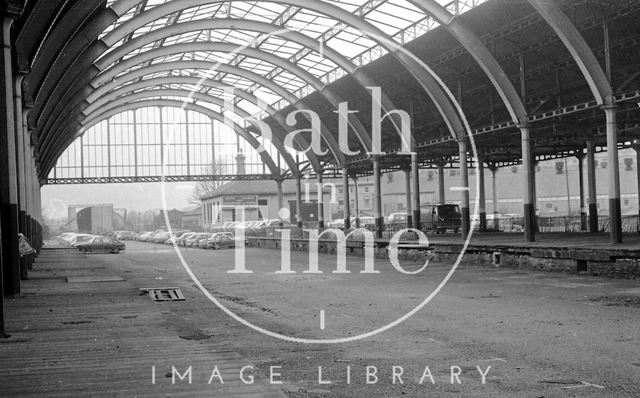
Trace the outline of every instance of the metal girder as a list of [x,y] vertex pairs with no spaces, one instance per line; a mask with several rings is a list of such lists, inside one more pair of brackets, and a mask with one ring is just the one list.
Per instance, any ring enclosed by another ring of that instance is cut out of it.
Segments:
[[444,7],[439,4],[434,0],[408,0],[413,4],[424,12],[429,14],[441,24],[472,56],[488,77],[504,102],[511,117],[514,122],[520,124],[525,124],[527,121],[527,111],[520,97],[506,74],[502,68],[480,39],[470,30],[465,27],[459,20]]
[[[128,78],[135,79],[150,74],[169,70],[190,69],[197,69],[210,70],[215,68],[226,71],[231,74],[237,75],[251,81],[257,81],[277,94],[287,99],[292,102],[299,100],[285,89],[255,73],[240,68],[236,68],[225,65],[219,65],[213,62],[201,61],[175,61],[172,62],[154,65],[134,71],[128,74]],[[111,82],[107,84],[112,84],[115,82]]]
[[[145,75],[169,70],[190,69],[202,69],[207,70],[216,69],[231,74],[237,75],[251,81],[255,81],[290,101],[295,106],[299,109],[304,109],[303,104],[294,96],[286,90],[278,85],[253,72],[241,68],[228,66],[205,61],[176,61],[151,66],[133,71],[127,74],[129,81],[134,80]],[[334,138],[323,124],[323,137],[326,137],[326,141],[334,150],[339,163],[344,163],[344,156],[339,150],[338,146]],[[111,82],[106,85],[113,85],[115,88],[118,83]],[[46,139],[56,139],[49,134]],[[55,135],[60,135],[59,131]]]
[[[223,115],[205,107],[194,104],[190,104],[179,101],[171,100],[144,100],[123,104],[111,109],[101,112],[89,115],[87,123],[83,127],[85,131],[94,125],[117,114],[146,107],[168,107],[181,108],[201,113],[211,118],[224,123],[225,119]],[[232,127],[238,136],[246,140],[253,148],[258,149],[261,145],[256,138],[241,127],[234,123]],[[273,176],[280,176],[280,171],[276,164],[271,157],[266,151],[259,152],[263,162],[267,165]],[[61,154],[75,138],[75,134],[71,141],[59,147],[53,157],[42,159],[46,162],[57,159]]]
[[[148,99],[152,97],[182,97],[197,100],[219,106],[222,110],[231,112],[242,118],[249,118],[251,114],[239,108],[231,109],[225,109],[225,100],[223,99],[199,92],[195,92],[184,89],[164,89],[160,88],[153,90],[145,90],[119,97],[108,102],[99,108],[95,108],[88,112],[89,107],[83,112],[87,118],[79,122],[84,126],[91,125],[94,117],[115,108],[143,99]],[[190,104],[185,101],[184,104]]]
[[[296,15],[300,12],[300,8],[291,6],[287,6],[284,11],[279,14],[271,23],[278,26],[282,26],[290,20]],[[252,43],[254,48],[258,48],[267,41],[268,37],[266,35],[265,37],[257,38],[257,40]],[[244,56],[235,55],[230,64],[238,66],[245,58]],[[217,74],[216,78],[220,79],[225,75],[221,74]],[[249,92],[253,92],[253,86],[248,89]]]
[[[269,180],[273,180],[274,176],[265,174],[239,174],[237,175],[208,175],[197,176],[193,175],[183,176],[149,176],[127,177],[105,177],[83,178],[46,178],[44,183],[47,185],[63,185],[86,184],[141,183],[174,182],[190,182],[213,181],[246,181]],[[291,179],[291,176],[282,176],[279,178],[284,178]]]
[[546,21],[560,38],[574,59],[585,78],[596,100],[599,105],[610,104],[613,102],[613,91],[610,82],[600,64],[593,53],[591,49],[575,26],[563,12],[558,7],[554,2],[543,0],[527,0],[534,8]]
[[[91,84],[96,87],[103,83],[114,79],[119,74],[131,68],[156,58],[178,53],[206,51],[233,53],[267,62],[284,69],[312,86],[336,109],[343,100],[322,82],[312,74],[295,64],[275,55],[256,48],[242,47],[231,43],[205,42],[203,43],[182,43],[163,47],[141,53],[122,62],[108,69],[94,79]],[[366,152],[371,149],[371,141],[365,128],[357,117],[350,115],[349,123],[355,132]],[[89,112],[88,108],[84,113]]]
[[[96,66],[103,71],[125,54],[130,53],[162,38],[197,31],[219,29],[238,29],[258,32],[267,35],[273,35],[299,44],[310,51],[314,51],[322,55],[349,73],[363,88],[379,86],[379,85],[362,70],[358,68],[347,58],[327,45],[321,45],[319,41],[298,32],[284,29],[280,26],[263,22],[239,19],[208,19],[181,23],[155,30],[139,36],[131,41],[114,49],[96,61]],[[360,141],[366,149],[371,150],[371,141],[368,135],[360,129],[355,129]],[[382,93],[381,104],[385,111],[397,108],[384,92]],[[401,131],[395,118],[391,118],[391,122],[398,131]],[[184,47],[189,44],[179,44]],[[235,50],[240,46],[236,45]],[[334,102],[333,106],[338,107]],[[270,74],[265,77],[270,78]]]
[[[62,49],[71,41],[74,35],[81,26],[81,22],[85,20],[90,16],[94,9],[100,5],[99,1],[93,0],[93,8],[88,4],[75,3],[62,17],[41,45],[35,58],[33,59],[31,72],[25,79],[24,86],[28,89],[24,92],[32,97],[37,92],[54,62],[55,62],[62,53]],[[39,3],[44,3],[44,1],[39,1]]]
[[[42,50],[33,64],[31,73],[26,76],[25,87],[34,101],[33,106],[29,113],[29,122],[31,127],[36,125],[42,109],[52,97],[55,90],[60,90],[59,83],[70,70],[71,66],[86,49],[96,36],[100,34],[103,29],[103,25],[108,25],[118,18],[109,8],[100,9],[103,5],[103,0],[89,0],[81,3],[76,2],[59,23],[49,37]],[[90,19],[92,23],[87,23]]]
[[[185,29],[189,29],[200,30],[217,26],[221,28],[252,28],[265,33],[274,32],[281,29],[279,27],[254,21],[238,20],[212,20],[210,21],[195,21],[191,23],[184,23],[171,26],[154,31],[136,38],[108,54],[97,62],[97,65],[103,68],[115,61],[121,56],[134,48],[140,47],[144,43],[155,42],[165,34],[185,32]],[[322,50],[326,56],[334,62],[345,67],[347,71],[353,74],[357,81],[364,86],[376,86],[375,82],[361,71],[357,70],[353,64],[347,59],[332,49],[325,47]],[[320,51],[318,42],[300,33],[290,31],[280,33],[289,40],[295,41],[316,51]],[[386,95],[382,95],[382,102],[383,109],[397,109]],[[75,107],[69,106],[62,106],[58,105],[56,109],[72,109]],[[67,112],[57,112],[56,120],[60,120],[60,115]],[[104,85],[96,91],[106,92]],[[398,128],[395,120],[392,117],[392,123]],[[204,22],[208,26],[201,26]],[[78,96],[68,96],[74,98]]]
[[[353,14],[362,17],[373,11],[386,2],[388,0],[368,0],[353,11]],[[336,36],[341,31],[335,28],[341,24],[336,24],[321,35],[315,40],[317,43],[321,42],[325,43]],[[304,47],[289,57],[289,61],[296,62],[312,53],[313,48],[309,47]],[[277,75],[276,70],[269,73],[269,77],[272,78]],[[274,24],[281,25],[281,24],[274,21]],[[295,7],[295,8],[299,10],[301,8]]]
[[34,4],[17,36],[14,48],[16,49],[17,65],[17,70],[28,70],[31,66],[31,62],[36,56],[41,44],[42,39],[46,37],[50,27],[70,0],[47,0],[45,1],[38,1]]
[[[443,118],[451,135],[457,138],[464,133],[464,128],[459,116],[452,105],[446,91],[448,91],[444,83],[434,78],[431,71],[425,70],[424,66],[400,50],[400,45],[376,26],[361,18],[352,14],[341,8],[328,3],[311,0],[271,0],[275,3],[295,6],[314,11],[330,18],[336,19],[349,26],[356,28],[378,43],[409,71],[427,93]],[[115,45],[122,37],[157,19],[175,12],[201,5],[217,3],[224,0],[182,0],[178,2],[171,2],[156,6],[125,22],[103,37],[104,43],[111,47]]]
[[[159,71],[185,69],[193,69],[214,70],[221,71],[228,74],[233,74],[241,77],[253,82],[257,82],[293,104],[299,109],[304,109],[300,100],[284,88],[262,76],[250,71],[237,67],[205,61],[176,61],[172,62],[148,66],[130,73],[130,77],[140,78]],[[336,160],[340,163],[344,163],[344,157],[333,135],[329,133],[328,129],[322,123],[322,135],[329,147]],[[113,80],[106,84],[114,88],[118,86],[119,82]]]
[[[211,89],[227,90],[234,89],[234,93],[243,100],[245,100],[263,109],[269,114],[277,112],[271,105],[252,94],[228,84],[215,80],[189,76],[168,76],[164,77],[159,77],[148,79],[125,85],[111,91],[105,92],[99,92],[99,89],[95,91],[86,98],[87,102],[93,105],[105,104],[110,101],[123,95],[138,90],[146,88],[173,84],[197,86],[205,87]],[[129,81],[126,74],[119,77],[119,80],[122,79]]]
[[[34,93],[38,96],[47,100],[44,106],[36,103],[27,116],[30,128],[35,129],[34,134],[39,137],[43,122],[39,123],[42,113],[49,114],[52,108],[63,102],[65,93],[71,98],[73,93],[68,92],[82,77],[86,62],[90,65],[97,56],[92,54],[101,54],[101,42],[91,41],[138,2],[129,0],[116,0],[110,7],[102,8],[89,16],[86,12],[90,10],[90,4],[82,4],[69,9],[65,15],[61,18],[41,45],[33,62],[34,67],[24,80],[25,100],[30,103]],[[53,90],[51,95],[44,94],[40,88],[45,78],[49,83],[47,90]],[[57,63],[55,72],[51,70],[52,64],[64,52],[64,59]],[[62,64],[71,62],[70,68],[63,68]],[[74,36],[69,32],[76,32]],[[83,20],[87,23],[78,23]]]

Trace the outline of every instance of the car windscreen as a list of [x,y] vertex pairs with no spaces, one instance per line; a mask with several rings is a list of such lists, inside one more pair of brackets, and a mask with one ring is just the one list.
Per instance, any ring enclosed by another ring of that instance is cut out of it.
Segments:
[[440,205],[442,206],[438,206],[438,216],[445,219],[456,218],[460,217],[460,211],[458,206],[456,205]]

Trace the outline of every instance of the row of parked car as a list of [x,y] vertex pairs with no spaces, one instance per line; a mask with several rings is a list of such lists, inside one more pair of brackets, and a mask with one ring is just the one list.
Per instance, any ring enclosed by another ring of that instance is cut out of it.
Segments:
[[116,254],[126,249],[126,245],[115,237],[113,236],[104,236],[71,232],[66,232],[57,236],[57,240],[60,244],[73,247],[82,252],[86,253],[90,252],[99,253],[114,253]]
[[141,233],[134,239],[138,241],[162,244],[176,244],[182,247],[196,247],[206,249],[220,249],[236,246],[236,239],[234,235],[231,231],[215,232],[194,232],[186,230],[172,231],[172,233],[162,230],[156,231],[149,231]]
[[215,232],[231,232],[237,229],[242,229],[246,231],[256,230],[260,230],[269,228],[292,227],[291,223],[285,220],[275,219],[266,219],[268,220],[250,221],[246,221],[242,222],[236,221],[232,221],[226,222],[219,226],[214,227],[213,230]]

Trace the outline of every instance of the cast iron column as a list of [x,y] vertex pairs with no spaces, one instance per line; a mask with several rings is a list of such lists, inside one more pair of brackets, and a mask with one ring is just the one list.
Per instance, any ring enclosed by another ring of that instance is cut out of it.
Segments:
[[525,174],[523,200],[525,240],[527,242],[535,242],[535,216],[536,218],[534,202],[535,203],[534,173],[531,144],[530,131],[529,126],[521,126],[522,161]]
[[[33,231],[32,227],[33,223],[33,209],[32,186],[33,182],[32,165],[32,151],[30,137],[27,123],[28,111],[27,109],[23,109],[21,132],[24,143],[22,157],[24,165],[24,169],[26,206],[26,235],[30,242],[32,242],[32,235]],[[32,254],[28,256],[27,266],[30,271],[32,268],[34,259],[34,255]]]
[[487,228],[486,205],[485,182],[484,163],[482,159],[478,157],[477,162],[477,173],[479,193],[478,192],[479,206],[479,228],[481,232],[486,232]]
[[324,203],[323,180],[323,170],[318,170],[317,175],[317,189],[318,193],[317,197],[318,203],[317,202],[318,222],[318,229],[324,229],[325,225],[324,216]]
[[444,167],[444,163],[439,163],[438,166],[438,184],[439,194],[438,196],[439,204],[445,204],[446,200],[445,195],[445,188]]
[[[22,115],[23,117],[22,104],[22,75],[16,75],[14,78],[14,119],[15,125],[16,163],[18,191],[18,216],[19,230],[26,238],[27,234],[26,197],[27,179],[25,175],[24,142],[23,126]],[[20,256],[20,276],[21,280],[28,280],[29,256]]]
[[633,146],[634,151],[635,149],[636,155],[636,171],[637,183],[636,188],[637,186],[638,200],[638,217],[639,215],[638,224],[638,232],[640,232],[640,140],[635,140]]
[[461,236],[463,240],[466,240],[470,231],[470,216],[469,193],[468,167],[467,160],[467,145],[465,140],[458,141],[459,149],[459,164],[461,179],[460,189],[461,197]]
[[2,236],[2,258],[4,295],[12,295],[20,293],[20,260],[18,244],[19,221],[18,206],[18,194],[16,152],[14,103],[13,88],[14,83],[12,69],[10,32],[13,19],[4,15],[3,19],[2,36],[3,47],[2,58],[2,65],[3,69],[0,75],[0,85],[2,96],[0,103],[0,150],[0,217]]
[[383,234],[384,223],[384,219],[382,209],[382,195],[381,184],[380,161],[380,155],[372,155],[371,158],[373,167],[374,183],[374,205],[375,227],[375,234],[376,238],[382,238]]
[[382,231],[384,227],[384,217],[382,214],[382,184],[380,172],[380,155],[371,155],[371,163],[373,163],[373,191],[374,211],[374,215],[376,219],[376,238],[382,238]]
[[344,166],[343,171],[343,189],[344,195],[343,197],[344,201],[343,206],[344,204],[344,229],[345,231],[349,230],[351,226],[350,223],[351,223],[350,218],[351,218],[350,211],[350,204],[349,183],[349,179],[348,168]]
[[277,185],[277,199],[278,211],[278,215],[280,215],[280,209],[281,211],[284,207],[284,201],[283,182],[284,180],[280,178],[275,180]]
[[421,205],[420,200],[420,190],[419,169],[417,153],[413,153],[411,156],[411,166],[413,181],[413,228],[420,230],[421,228],[421,220],[420,209]]
[[499,211],[497,189],[497,175],[498,167],[494,164],[490,166],[490,170],[492,174],[492,198],[493,222],[493,229],[498,232],[500,229]]
[[588,202],[589,224],[589,232],[594,233],[598,232],[599,226],[597,200],[596,172],[595,159],[595,145],[593,140],[587,140],[586,144],[587,148],[587,170],[588,192]]
[[583,232],[587,230],[587,215],[585,205],[584,179],[584,154],[581,149],[580,151],[576,156],[578,160],[578,167],[579,185],[580,207],[580,217],[581,231]]
[[407,228],[413,228],[413,219],[412,198],[412,194],[411,173],[411,169],[404,169],[405,179],[406,203],[407,224]]
[[617,139],[617,132],[616,109],[615,105],[606,105],[604,108],[606,119],[607,149],[609,168],[609,205],[610,227],[610,240],[612,244],[622,243],[621,205],[620,200],[620,190],[619,169]]
[[360,223],[359,192],[358,177],[354,175],[353,179],[354,191],[354,201],[355,209],[354,207],[355,217],[355,228],[360,228],[361,224]]
[[302,206],[302,193],[301,180],[301,176],[299,173],[296,177],[296,221],[298,229],[303,227]]

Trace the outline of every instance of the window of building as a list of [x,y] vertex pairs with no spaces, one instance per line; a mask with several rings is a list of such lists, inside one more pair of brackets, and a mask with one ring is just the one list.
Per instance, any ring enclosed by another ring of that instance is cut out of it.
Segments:
[[397,206],[397,210],[400,211],[406,210],[405,209],[404,203],[398,203]]
[[364,187],[364,192],[367,193],[369,192],[369,187]]
[[371,202],[369,198],[365,198],[364,201],[364,207],[366,208],[370,208],[371,206]]

